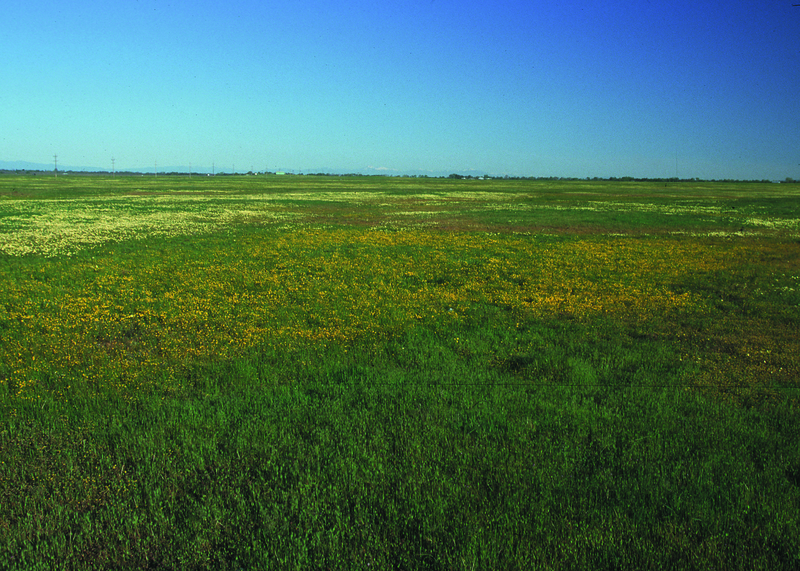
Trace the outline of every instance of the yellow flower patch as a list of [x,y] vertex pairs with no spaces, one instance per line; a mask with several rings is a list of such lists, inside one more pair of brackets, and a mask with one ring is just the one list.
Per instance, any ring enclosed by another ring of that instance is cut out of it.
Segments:
[[[178,257],[179,245],[165,255],[142,251],[124,260],[104,256],[80,266],[63,259],[42,270],[53,274],[73,272],[84,276],[81,283],[33,277],[23,282],[1,281],[4,334],[0,347],[4,380],[20,398],[34,398],[43,390],[63,391],[69,386],[100,384],[127,393],[155,383],[166,388],[179,382],[181,367],[199,361],[226,359],[256,347],[294,348],[309,343],[347,345],[360,340],[377,340],[414,328],[420,323],[463,319],[474,304],[490,304],[515,313],[521,320],[566,314],[581,320],[602,314],[640,320],[671,312],[703,311],[704,296],[676,288],[683,275],[723,268],[727,257],[707,244],[670,238],[601,237],[579,240],[555,240],[526,236],[342,229],[319,229],[245,234],[228,243],[212,242],[196,256]],[[197,247],[205,243],[202,238],[194,238]]]

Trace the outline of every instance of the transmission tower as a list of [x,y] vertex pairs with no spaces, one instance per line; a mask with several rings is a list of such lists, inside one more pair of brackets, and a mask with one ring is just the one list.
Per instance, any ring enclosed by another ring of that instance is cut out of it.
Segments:
[[57,177],[57,154],[54,154],[54,157],[55,169],[54,171],[56,179]]

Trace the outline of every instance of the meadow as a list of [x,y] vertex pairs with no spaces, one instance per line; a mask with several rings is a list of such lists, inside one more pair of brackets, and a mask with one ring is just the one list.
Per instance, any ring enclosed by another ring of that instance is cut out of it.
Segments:
[[297,176],[138,177],[0,175],[0,569],[799,569],[800,561],[800,187],[794,184],[503,180]]

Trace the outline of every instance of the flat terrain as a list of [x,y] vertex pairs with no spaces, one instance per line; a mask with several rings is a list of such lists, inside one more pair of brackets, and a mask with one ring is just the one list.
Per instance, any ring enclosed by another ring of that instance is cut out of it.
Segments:
[[412,569],[737,568],[800,568],[800,393],[800,186],[794,184],[495,180],[293,176],[179,177],[1,176],[0,181],[0,569],[117,569],[408,568]]

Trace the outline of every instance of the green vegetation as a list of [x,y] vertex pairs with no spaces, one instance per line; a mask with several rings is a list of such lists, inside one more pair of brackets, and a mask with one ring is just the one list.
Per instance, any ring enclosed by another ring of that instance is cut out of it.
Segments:
[[757,184],[421,179],[314,177],[34,177],[0,176],[0,568],[7,569],[406,569],[743,568],[792,569],[800,568],[800,393],[800,218],[792,185]]

